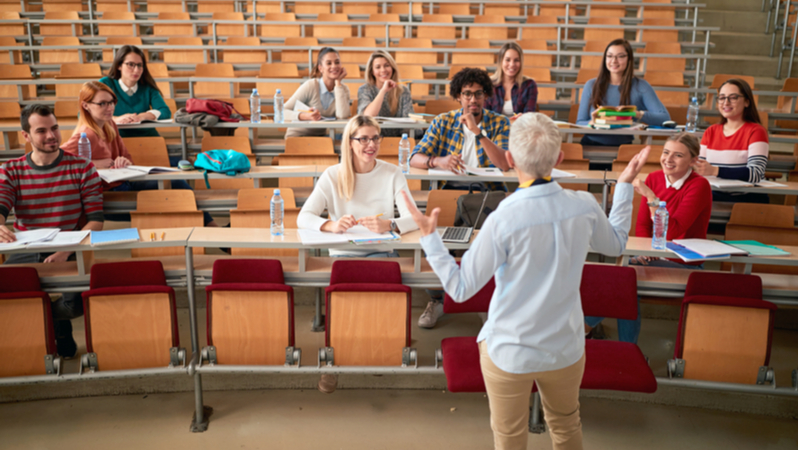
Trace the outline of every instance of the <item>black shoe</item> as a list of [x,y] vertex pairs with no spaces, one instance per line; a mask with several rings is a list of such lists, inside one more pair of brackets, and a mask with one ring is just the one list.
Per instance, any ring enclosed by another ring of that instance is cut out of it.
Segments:
[[77,345],[72,335],[72,325],[70,320],[63,319],[65,320],[55,320],[54,324],[56,339],[57,353],[66,360],[72,359],[77,353]]
[[602,324],[598,324],[586,335],[586,339],[605,340],[606,338]]

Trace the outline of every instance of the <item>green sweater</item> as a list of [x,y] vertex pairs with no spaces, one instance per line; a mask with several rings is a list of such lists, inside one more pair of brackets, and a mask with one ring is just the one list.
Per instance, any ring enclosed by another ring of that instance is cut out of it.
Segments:
[[[130,96],[122,90],[119,84],[119,80],[112,79],[108,77],[103,77],[99,81],[110,87],[114,91],[118,101],[114,112],[114,116],[119,116],[132,113],[142,113],[154,109],[160,111],[160,115],[159,120],[171,118],[171,113],[163,98],[159,92],[148,84],[140,82],[137,91],[134,95]],[[146,129],[127,129],[121,128],[119,130],[121,137],[136,137],[159,136],[158,132],[154,128]]]

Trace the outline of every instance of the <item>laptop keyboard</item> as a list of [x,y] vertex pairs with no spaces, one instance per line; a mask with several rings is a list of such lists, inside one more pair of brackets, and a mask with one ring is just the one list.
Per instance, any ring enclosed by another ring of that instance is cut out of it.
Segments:
[[472,229],[468,227],[447,227],[444,232],[442,238],[444,240],[450,240],[461,241],[466,240],[468,235]]

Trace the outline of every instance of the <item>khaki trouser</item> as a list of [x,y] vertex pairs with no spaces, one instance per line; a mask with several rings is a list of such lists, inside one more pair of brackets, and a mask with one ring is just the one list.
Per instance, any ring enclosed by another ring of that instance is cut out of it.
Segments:
[[498,367],[490,360],[485,339],[479,343],[481,368],[488,395],[491,418],[491,427],[494,433],[495,450],[527,449],[530,398],[533,382],[536,381],[541,398],[545,417],[555,450],[582,450],[582,433],[578,401],[580,384],[583,376],[585,361],[585,355],[576,363],[568,367],[558,370],[520,374],[507,373]]

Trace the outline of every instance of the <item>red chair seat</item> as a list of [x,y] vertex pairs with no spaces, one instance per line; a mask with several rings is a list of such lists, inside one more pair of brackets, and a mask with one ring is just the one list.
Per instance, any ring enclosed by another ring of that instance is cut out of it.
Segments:
[[[447,380],[449,392],[486,392],[480,365],[480,355],[476,337],[453,337],[442,340],[443,367]],[[536,392],[537,388],[534,382],[532,392]]]
[[656,391],[657,385],[655,377],[639,347],[635,344],[608,340],[586,340],[586,364],[581,389],[612,390],[634,392],[652,393]]

